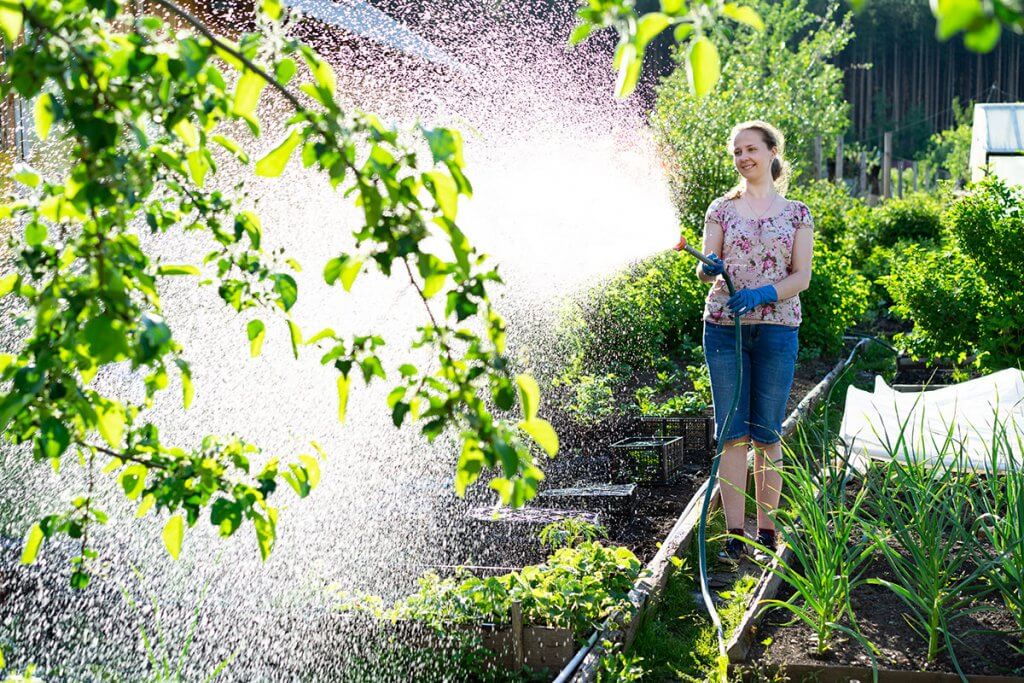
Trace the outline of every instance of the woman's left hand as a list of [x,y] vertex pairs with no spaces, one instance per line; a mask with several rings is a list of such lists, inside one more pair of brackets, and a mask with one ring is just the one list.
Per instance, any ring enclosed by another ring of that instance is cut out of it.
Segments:
[[742,289],[738,291],[728,300],[727,305],[735,315],[742,315],[752,310],[757,306],[777,301],[778,297],[777,292],[773,285],[768,284],[761,287],[750,289]]

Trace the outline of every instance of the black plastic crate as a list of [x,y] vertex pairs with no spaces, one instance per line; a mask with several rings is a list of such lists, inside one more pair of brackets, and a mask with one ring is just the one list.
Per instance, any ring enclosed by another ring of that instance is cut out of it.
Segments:
[[636,436],[625,438],[611,445],[613,478],[617,482],[660,483],[668,483],[678,475],[684,466],[683,438],[676,436]]
[[639,433],[646,436],[678,437],[682,439],[683,461],[685,465],[696,467],[704,467],[710,464],[715,452],[714,433],[714,422],[712,417],[656,417],[644,416],[639,419]]

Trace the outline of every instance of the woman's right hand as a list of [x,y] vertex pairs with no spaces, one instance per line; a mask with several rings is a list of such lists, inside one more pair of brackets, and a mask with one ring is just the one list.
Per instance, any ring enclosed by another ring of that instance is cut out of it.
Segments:
[[705,257],[714,264],[710,265],[707,263],[702,263],[701,268],[705,275],[712,276],[717,276],[723,273],[725,268],[724,262],[717,256],[715,252],[710,253]]

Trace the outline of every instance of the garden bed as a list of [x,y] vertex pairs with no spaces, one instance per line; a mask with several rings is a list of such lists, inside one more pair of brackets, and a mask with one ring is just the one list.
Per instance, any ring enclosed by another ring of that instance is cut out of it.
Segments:
[[[958,680],[948,655],[944,654],[929,666],[926,661],[926,643],[910,628],[904,617],[906,607],[889,589],[878,585],[864,585],[853,591],[851,602],[863,635],[879,649],[877,657],[880,670],[888,672],[924,671],[949,673]],[[776,610],[766,614],[745,661],[748,666],[760,663],[799,667],[802,672],[820,668],[824,676],[837,675],[850,668],[870,669],[871,661],[864,647],[851,638],[837,639],[826,654],[818,657],[813,652],[814,633],[802,622],[790,624],[788,614]],[[1013,619],[997,601],[990,599],[977,604],[989,609],[962,618],[951,625],[956,633],[963,633],[963,645],[957,649],[960,666],[967,675],[1004,676],[1017,672],[1018,677],[1003,680],[1024,681],[1024,654],[1014,651],[1014,646],[1021,647],[1006,633],[1014,629]],[[866,569],[867,574],[888,580],[896,579],[884,558],[878,557]],[[776,599],[787,600],[793,596],[793,591],[785,586],[776,595]]]

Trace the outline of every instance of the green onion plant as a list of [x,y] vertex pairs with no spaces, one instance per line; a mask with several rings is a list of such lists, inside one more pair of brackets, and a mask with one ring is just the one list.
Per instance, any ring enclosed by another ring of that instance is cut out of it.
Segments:
[[868,478],[869,490],[868,504],[863,507],[864,517],[895,576],[895,581],[872,577],[867,582],[888,587],[909,608],[908,623],[927,642],[927,662],[934,662],[945,646],[957,672],[963,675],[955,652],[950,624],[958,618],[983,608],[979,603],[992,589],[983,579],[989,568],[987,559],[979,557],[975,533],[978,515],[976,501],[977,477],[954,433],[955,425],[950,425],[942,443],[934,443],[938,457],[926,462],[919,449],[907,442],[907,424],[904,420],[895,442],[887,446],[890,461],[876,466],[881,468],[881,476]]
[[[874,647],[859,631],[850,603],[850,592],[864,581],[863,574],[875,544],[862,533],[861,511],[865,504],[867,489],[859,486],[849,490],[850,472],[847,466],[848,458],[827,456],[818,461],[811,457],[806,431],[800,428],[797,433],[797,448],[785,447],[784,465],[778,468],[782,478],[782,493],[779,507],[772,513],[780,539],[792,554],[792,559],[769,563],[767,568],[795,591],[789,599],[764,601],[790,612],[795,619],[803,622],[815,633],[817,653],[826,652],[838,632],[853,638],[862,644],[873,657]],[[842,623],[845,615],[849,626]]]

